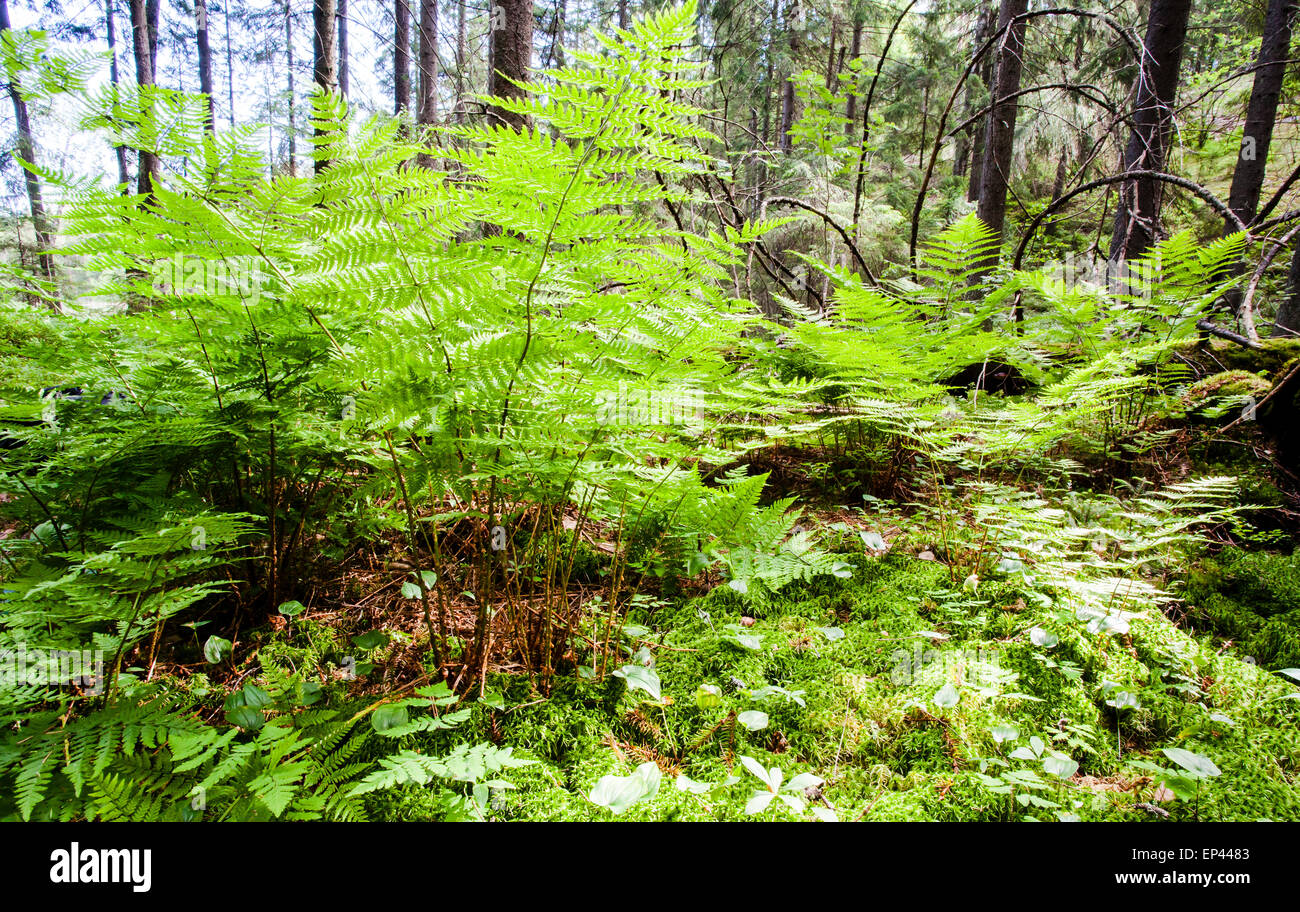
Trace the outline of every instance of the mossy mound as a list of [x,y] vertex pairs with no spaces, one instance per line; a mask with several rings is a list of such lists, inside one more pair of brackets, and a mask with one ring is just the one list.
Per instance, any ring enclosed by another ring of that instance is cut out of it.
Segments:
[[1201,561],[1189,572],[1182,596],[1187,603],[1191,622],[1206,629],[1216,637],[1233,643],[1237,652],[1270,669],[1300,667],[1300,553],[1285,555],[1262,552],[1248,552],[1233,548]]

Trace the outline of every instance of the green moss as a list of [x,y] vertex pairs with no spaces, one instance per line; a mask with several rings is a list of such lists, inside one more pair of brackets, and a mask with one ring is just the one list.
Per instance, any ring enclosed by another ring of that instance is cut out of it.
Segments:
[[[659,702],[611,677],[601,682],[564,678],[545,701],[519,678],[497,676],[490,685],[506,695],[507,711],[480,709],[457,737],[491,738],[541,761],[511,777],[518,788],[497,796],[493,814],[507,819],[614,820],[586,797],[603,775],[627,775],[646,758],[720,788],[705,795],[683,793],[666,773],[658,793],[617,818],[632,820],[743,820],[745,803],[759,784],[736,760],[747,755],[789,777],[806,770],[826,779],[824,796],[843,820],[1055,820],[1058,812],[1086,820],[1156,819],[1136,805],[1153,797],[1139,760],[1169,766],[1159,748],[1182,745],[1213,758],[1224,775],[1204,785],[1200,801],[1165,804],[1174,819],[1300,818],[1295,780],[1300,763],[1295,701],[1277,699],[1288,691],[1286,683],[1178,627],[1155,608],[1132,621],[1128,634],[1100,636],[1006,580],[983,581],[975,600],[951,585],[946,566],[897,554],[875,559],[857,554],[853,579],[819,578],[788,587],[761,610],[726,587],[636,618],[654,630],[647,639],[664,697]],[[1238,556],[1198,566],[1196,584],[1252,600],[1262,624],[1287,618],[1297,599],[1293,562],[1274,556]],[[991,790],[978,774],[983,760],[996,774],[997,758],[1038,775],[1048,784],[1038,795],[1059,808],[1029,807]],[[1009,759],[1033,737],[1079,761],[1079,772],[1122,786],[1091,788],[1050,778],[1037,759]],[[1106,684],[1134,693],[1141,707],[1122,714],[1119,746]],[[745,648],[727,628],[747,616],[756,620],[741,631],[761,639],[760,649]],[[1036,625],[1061,637],[1052,648],[1033,645],[1027,632]],[[767,726],[750,732],[735,715],[752,710],[767,713]],[[776,803],[758,819],[811,819]],[[947,683],[956,687],[958,703],[940,707],[935,695]],[[1014,725],[1018,737],[999,743],[991,733],[999,725]],[[702,684],[715,689],[717,706],[696,703]]]
[[1300,358],[1300,339],[1266,339],[1260,349],[1247,349],[1226,340],[1213,339],[1200,341],[1183,346],[1183,353],[1212,371],[1247,371],[1276,377],[1293,359]]
[[1230,370],[1211,375],[1192,384],[1186,392],[1184,400],[1188,406],[1196,408],[1218,399],[1242,399],[1248,396],[1263,397],[1271,388],[1271,382],[1261,375],[1245,370]]
[[1189,620],[1222,640],[1231,641],[1237,654],[1250,657],[1265,668],[1300,667],[1300,554],[1284,555],[1228,549],[1197,564],[1190,573],[1181,595],[1188,605]]

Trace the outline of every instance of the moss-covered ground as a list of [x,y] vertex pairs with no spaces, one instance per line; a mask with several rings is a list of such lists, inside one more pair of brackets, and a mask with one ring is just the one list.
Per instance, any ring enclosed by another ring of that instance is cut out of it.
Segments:
[[[981,581],[975,592],[951,581],[946,566],[899,551],[883,555],[853,554],[854,575],[793,584],[760,609],[727,588],[631,614],[624,655],[610,664],[649,664],[663,686],[659,699],[616,678],[570,669],[545,699],[522,677],[494,675],[487,685],[504,699],[496,708],[476,702],[473,720],[456,734],[510,745],[537,763],[510,773],[515,788],[493,792],[493,815],[513,820],[609,820],[615,816],[588,797],[602,776],[625,776],[650,760],[664,773],[658,791],[618,815],[629,820],[746,820],[746,801],[763,786],[738,758],[781,769],[785,782],[805,771],[825,781],[801,794],[809,808],[799,812],[775,800],[756,819],[811,819],[812,807],[832,809],[839,820],[1300,820],[1300,708],[1296,683],[1275,672],[1297,664],[1297,560],[1232,552],[1197,564],[1186,581],[1187,608],[1138,616],[1125,634],[1090,634],[1047,595],[1006,579]],[[1180,749],[1209,759],[1219,774],[1195,778],[1162,750]],[[385,813],[395,818],[421,817],[419,791],[390,795]]]

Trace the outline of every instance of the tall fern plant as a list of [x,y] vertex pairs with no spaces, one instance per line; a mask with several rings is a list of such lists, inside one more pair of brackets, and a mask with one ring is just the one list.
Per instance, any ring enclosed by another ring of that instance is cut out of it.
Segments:
[[[730,269],[765,225],[705,236],[666,227],[663,208],[684,199],[683,179],[706,168],[709,137],[687,95],[704,85],[692,53],[695,6],[668,8],[524,86],[526,96],[491,102],[522,115],[530,126],[520,131],[489,123],[436,130],[435,156],[386,117],[354,124],[338,96],[314,98],[321,174],[267,178],[247,135],[208,136],[184,95],[154,98],[155,121],[122,138],[131,145],[166,140],[159,153],[204,164],[166,178],[151,197],[125,199],[105,188],[65,185],[72,247],[110,280],[101,289],[133,302],[135,315],[107,320],[80,335],[86,387],[124,389],[127,404],[109,436],[126,454],[126,439],[175,442],[172,483],[195,488],[223,509],[260,516],[263,537],[245,544],[264,605],[294,596],[318,528],[346,500],[397,505],[395,527],[416,567],[408,586],[421,614],[436,667],[459,647],[451,599],[468,590],[480,605],[467,656],[481,673],[494,627],[517,632],[526,662],[547,677],[574,626],[564,592],[572,551],[554,553],[566,510],[578,516],[573,541],[595,523],[632,530],[649,515],[644,471],[699,459],[721,465],[746,441],[761,442],[797,417],[801,397],[742,374],[758,318],[750,303],[730,296]],[[699,501],[711,498],[697,474],[674,475]],[[538,584],[519,570],[542,562],[559,568]],[[124,506],[101,498],[87,522]],[[618,604],[625,576],[615,570],[608,603]]]

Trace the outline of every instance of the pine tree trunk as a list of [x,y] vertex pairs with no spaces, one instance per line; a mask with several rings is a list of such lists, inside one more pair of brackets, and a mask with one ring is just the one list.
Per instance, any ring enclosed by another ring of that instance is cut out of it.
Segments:
[[[1015,128],[1018,110],[1017,100],[1001,101],[1020,90],[1023,61],[1025,22],[1014,20],[1026,12],[1029,0],[1002,0],[996,30],[998,53],[993,102],[986,127],[977,216],[1001,239],[1004,229],[1007,195],[1014,148]],[[997,251],[984,265],[989,268],[996,265]]]
[[[313,83],[325,92],[338,92],[338,51],[336,26],[337,22],[335,0],[313,0]],[[314,169],[317,174],[329,166],[326,160],[318,158],[314,160]],[[316,135],[318,143],[322,142],[322,131],[317,128]]]
[[[845,135],[851,141],[858,135],[857,118],[857,96],[860,89],[859,80],[854,78],[850,83],[846,104],[845,117],[846,115]],[[865,23],[855,17],[848,57],[848,64],[851,70],[853,62],[859,59],[861,51],[861,38]]]
[[832,13],[831,19],[826,72],[824,85],[826,89],[834,94],[836,78],[836,48],[839,24],[839,18]]
[[[435,124],[437,115],[437,0],[420,0],[420,18],[418,24],[416,122],[421,127]],[[422,152],[417,158],[417,163],[423,167],[432,167],[435,159],[430,155]]]
[[233,130],[236,122],[233,68],[233,54],[230,27],[230,17],[229,4],[224,9],[225,40],[228,83],[229,116],[231,129]]
[[[27,104],[15,79],[6,86],[14,108],[17,135],[16,154],[23,173],[38,250],[38,260],[41,270],[47,279],[54,280],[55,276],[52,255],[52,238],[42,196],[42,190],[39,177],[29,166],[35,166],[35,149]],[[0,32],[6,32],[12,29],[6,0],[0,0]]]
[[420,17],[418,27],[418,53],[417,124],[430,125],[436,122],[437,112],[437,0],[420,0]]
[[215,116],[214,109],[211,53],[209,39],[209,22],[207,0],[195,0],[196,30],[196,40],[198,55],[200,92],[204,95],[206,110],[206,126],[209,131],[215,131]]
[[[1297,0],[1270,0],[1267,12],[1252,90],[1248,105],[1242,145],[1234,172],[1228,203],[1229,208],[1247,225],[1253,220],[1257,210],[1267,162],[1291,39],[1292,28],[1297,8]],[[1231,233],[1233,229],[1230,222],[1225,222],[1225,233]]]
[[[518,98],[523,96],[523,91],[511,82],[526,80],[531,59],[534,16],[532,0],[501,0],[500,4],[504,11],[504,21],[493,32],[489,94],[505,98]],[[524,116],[493,106],[490,110],[493,122],[505,124],[515,129],[523,129],[526,124]]]
[[[1292,28],[1297,8],[1297,0],[1270,0],[1266,15],[1260,49],[1257,56],[1252,91],[1248,103],[1242,141],[1229,193],[1228,207],[1244,223],[1249,225],[1255,218],[1266,173],[1266,168],[1291,39]],[[1237,285],[1224,292],[1228,308],[1234,315],[1238,312],[1244,299],[1243,290]],[[1227,270],[1224,279],[1244,272],[1245,264],[1239,260]],[[1236,232],[1235,225],[1225,218],[1225,236]]]
[[1058,158],[1056,171],[1051,192],[1050,199],[1054,200],[1060,197],[1064,189],[1068,173],[1069,145],[1062,148]]
[[313,0],[313,83],[328,92],[338,91],[338,48],[336,0]]
[[[129,0],[132,29],[132,38],[137,84],[142,93],[154,85],[153,49],[150,37],[149,15],[145,0]],[[151,194],[161,170],[161,162],[152,150],[140,149],[138,161],[138,193],[147,196]],[[147,117],[151,115],[151,105],[144,103],[141,107],[142,113]]]
[[562,68],[566,65],[565,58],[565,48],[567,29],[567,0],[558,0],[556,7],[556,24],[553,44],[554,48],[554,55],[556,66]]
[[150,58],[150,69],[154,79],[154,84],[157,84],[158,69],[157,64],[158,34],[160,15],[161,0],[146,0],[146,17],[148,25],[149,54]]
[[[1139,72],[1132,131],[1123,159],[1125,170],[1164,170],[1173,108],[1178,88],[1180,66],[1192,0],[1152,0],[1144,44],[1143,64]],[[1113,263],[1139,257],[1153,245],[1158,234],[1159,214],[1163,186],[1160,180],[1141,178],[1121,185],[1108,258]]]
[[799,32],[797,24],[799,5],[799,0],[790,0],[786,8],[785,25],[787,33],[787,44],[789,56],[788,68],[790,72],[782,82],[782,99],[779,147],[782,152],[788,154],[792,148],[792,139],[790,133],[794,122],[796,107],[796,99],[793,73],[797,65],[798,54],[800,49]]
[[408,0],[395,0],[395,30],[394,34],[395,44],[394,67],[394,113],[400,115],[409,110],[411,86],[410,79],[410,9]]
[[465,68],[467,60],[466,47],[467,43],[466,24],[466,11],[465,0],[458,0],[457,7],[456,60],[456,106],[455,110],[457,122],[463,124],[465,113]]
[[[987,120],[984,124],[971,127],[971,144],[967,201],[974,202],[979,199],[987,124]],[[983,90],[979,97],[982,103],[983,96],[990,94],[996,59],[995,55],[990,50],[980,62],[975,71]],[[986,6],[977,26],[974,38],[974,47],[977,51],[992,35],[995,24],[995,20],[992,7]],[[967,99],[968,111],[973,112],[983,105],[976,103],[972,92],[968,92]]]
[[296,176],[296,138],[297,134],[296,113],[296,97],[294,71],[295,63],[293,48],[293,37],[291,0],[285,0],[284,6],[285,26],[285,37],[287,53],[288,109],[288,171],[291,176]]
[[[113,0],[105,0],[105,12],[106,34],[110,60],[110,83],[113,89],[115,100],[120,87],[120,77],[116,45],[116,34],[115,17],[113,7]],[[126,147],[119,143],[114,147],[118,165],[119,183],[123,188],[123,193],[129,193],[128,187],[131,181],[127,162]]]
[[349,94],[348,59],[348,17],[347,0],[337,0],[337,37],[339,61],[338,66],[338,81],[340,94],[346,98]]
[[1297,244],[1290,266],[1286,292],[1279,307],[1272,330],[1273,337],[1286,337],[1293,338],[1300,337],[1300,244]]
[[[765,76],[763,86],[761,143],[766,144],[770,143],[771,99],[775,70],[774,60],[775,52],[776,34],[780,0],[773,0],[770,16],[771,25],[765,55]],[[765,166],[763,170],[764,178],[766,171]]]

